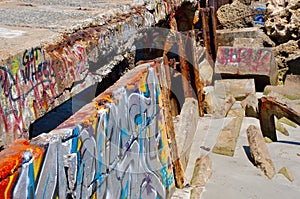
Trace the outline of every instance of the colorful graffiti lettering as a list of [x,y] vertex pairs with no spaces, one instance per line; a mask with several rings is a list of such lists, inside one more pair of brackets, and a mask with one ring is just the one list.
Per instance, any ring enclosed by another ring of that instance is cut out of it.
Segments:
[[[11,175],[1,176],[0,182],[1,198],[125,198],[169,198],[174,186],[174,178],[166,132],[160,92],[160,86],[154,70],[149,63],[135,69],[120,80],[116,85],[98,97],[94,101],[78,112],[70,119],[49,134],[41,135],[32,141],[32,146],[37,145],[43,148],[38,154],[33,150],[23,150],[22,161],[13,166],[20,165],[20,169],[8,187],[4,182]],[[77,123],[73,118],[81,118]],[[0,157],[5,154],[5,150],[0,153]],[[0,168],[0,174],[3,173],[4,168]],[[14,167],[10,166],[8,170]]]
[[[66,88],[70,88],[74,82],[83,80],[87,73],[87,57],[85,48],[79,44],[75,44],[70,47],[64,47],[60,52],[59,50],[53,53],[47,53],[40,47],[33,48],[29,50],[25,50],[22,56],[17,56],[6,66],[0,66],[0,91],[1,95],[0,108],[0,117],[3,121],[0,121],[0,130],[7,133],[2,133],[2,140],[4,140],[8,143],[20,137],[28,138],[28,130],[30,123],[37,119],[55,106],[55,101],[58,96],[64,92]],[[54,61],[56,58],[60,58],[55,63],[56,65],[54,69]]]
[[28,128],[31,121],[38,117],[39,110],[47,110],[49,101],[56,96],[55,83],[56,85],[54,69],[51,62],[46,56],[43,50],[39,47],[26,50],[23,54],[22,59],[17,57],[13,58],[10,68],[6,66],[0,66],[0,90],[1,94],[0,109],[0,114],[2,121],[0,125],[2,131],[12,135],[13,139],[20,137],[28,137],[24,133],[24,129]]

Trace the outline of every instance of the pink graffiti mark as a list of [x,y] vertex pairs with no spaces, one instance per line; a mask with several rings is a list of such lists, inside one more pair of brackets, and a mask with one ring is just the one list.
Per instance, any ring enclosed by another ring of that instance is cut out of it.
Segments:
[[239,68],[244,68],[244,69],[248,68],[248,70],[256,72],[264,71],[265,72],[269,72],[270,68],[265,65],[271,61],[271,54],[269,51],[261,49],[254,50],[250,48],[221,48],[220,51],[219,55],[217,59],[218,62],[225,67],[227,66],[234,65],[234,64],[239,66]]
[[60,73],[61,78],[66,78],[71,79],[75,81],[79,80],[80,75],[86,68],[87,59],[86,52],[84,47],[78,44],[75,44],[71,49],[66,47],[64,48],[61,56],[63,63],[62,69]]

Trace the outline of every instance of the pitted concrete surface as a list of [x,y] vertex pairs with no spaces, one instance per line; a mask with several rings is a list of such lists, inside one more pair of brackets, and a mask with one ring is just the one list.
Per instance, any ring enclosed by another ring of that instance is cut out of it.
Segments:
[[27,48],[33,47],[45,43],[50,43],[58,40],[61,33],[73,31],[71,30],[82,26],[87,25],[93,21],[108,21],[108,19],[102,16],[109,16],[109,14],[113,15],[121,10],[129,12],[131,6],[141,4],[135,0],[100,1],[92,0],[74,0],[70,1],[64,0],[45,1],[41,0],[21,0],[19,1],[11,0],[9,1],[0,1],[0,44],[3,48],[0,48],[0,58],[1,60],[20,52]]

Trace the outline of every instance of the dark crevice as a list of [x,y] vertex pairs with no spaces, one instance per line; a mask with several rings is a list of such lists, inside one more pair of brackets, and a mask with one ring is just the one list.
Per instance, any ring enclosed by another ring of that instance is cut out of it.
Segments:
[[[127,59],[125,59],[115,66],[107,76],[103,77],[102,81],[91,86],[86,89],[57,107],[50,111],[30,125],[29,132],[29,140],[43,133],[47,133],[54,129],[65,121],[71,116],[85,105],[91,102],[94,98],[100,94],[116,82],[128,68],[129,64]],[[71,88],[67,89],[70,90],[76,85],[74,83]],[[84,82],[83,79],[80,83]]]

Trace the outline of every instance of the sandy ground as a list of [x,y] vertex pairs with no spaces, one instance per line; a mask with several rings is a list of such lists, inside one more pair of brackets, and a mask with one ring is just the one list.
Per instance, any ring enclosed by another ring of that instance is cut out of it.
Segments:
[[[278,132],[278,141],[267,145],[277,173],[284,165],[289,168],[295,180],[291,182],[281,174],[276,174],[271,181],[264,175],[262,171],[254,166],[248,158],[249,145],[247,139],[246,130],[250,124],[259,125],[259,119],[245,117],[242,125],[235,152],[234,157],[229,157],[216,154],[211,152],[220,130],[230,122],[233,118],[216,119],[212,119],[208,116],[199,119],[197,130],[191,152],[190,161],[186,173],[187,180],[190,180],[193,172],[193,166],[196,158],[203,154],[208,154],[212,160],[213,164],[213,175],[206,185],[204,191],[201,196],[202,199],[239,199],[243,198],[248,199],[265,199],[300,198],[300,127],[294,128],[284,124],[290,135],[286,136]],[[189,198],[189,189],[188,185],[184,190],[176,191],[172,198]]]

